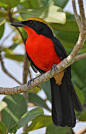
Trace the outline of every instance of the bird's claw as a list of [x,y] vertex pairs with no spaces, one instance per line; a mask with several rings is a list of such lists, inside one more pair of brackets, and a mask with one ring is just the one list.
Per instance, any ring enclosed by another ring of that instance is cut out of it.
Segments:
[[51,69],[50,71],[51,73],[53,69],[54,71],[54,76],[55,74],[56,68],[57,70],[56,64],[54,64]]
[[34,78],[30,80],[27,82],[27,85],[31,91],[31,81],[35,82],[34,81]]
[[31,81],[33,81],[33,83],[36,78],[42,76],[40,75],[35,78],[31,79],[27,82],[27,86],[28,86],[30,90],[31,88]]
[[[56,72],[57,68],[56,64],[54,64],[51,69],[50,71],[51,73],[53,69],[54,71],[54,76],[55,74],[55,70]],[[60,78],[59,72],[58,75]]]

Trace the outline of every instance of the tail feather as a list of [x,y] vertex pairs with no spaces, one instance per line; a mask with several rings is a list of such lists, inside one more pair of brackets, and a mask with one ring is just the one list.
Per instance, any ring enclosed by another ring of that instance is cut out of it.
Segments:
[[68,76],[68,72],[65,72],[62,82],[62,83],[59,87],[56,83],[54,78],[51,78],[50,80],[51,86],[52,102],[52,118],[55,125],[64,127],[65,126],[74,127],[76,122],[75,111],[74,113],[74,108],[79,111],[81,111],[82,107],[77,95],[74,89],[73,85],[71,81],[70,76]]
[[[55,84],[55,82],[54,78],[51,78],[50,80],[51,84],[51,88],[52,100],[52,118],[55,125],[57,125],[58,122],[58,126],[63,126],[63,113],[61,103],[61,98],[60,91],[57,84]],[[54,86],[54,91],[53,89]]]
[[78,97],[75,91],[74,87],[72,83],[69,75],[67,73],[66,76],[68,80],[68,82],[70,86],[70,91],[72,98],[72,100],[74,108],[77,112],[81,112],[82,110],[82,106]]

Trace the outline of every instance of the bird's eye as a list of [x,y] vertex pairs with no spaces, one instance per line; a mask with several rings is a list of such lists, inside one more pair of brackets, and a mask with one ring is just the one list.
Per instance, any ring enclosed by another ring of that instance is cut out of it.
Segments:
[[31,21],[28,23],[32,24],[34,22]]

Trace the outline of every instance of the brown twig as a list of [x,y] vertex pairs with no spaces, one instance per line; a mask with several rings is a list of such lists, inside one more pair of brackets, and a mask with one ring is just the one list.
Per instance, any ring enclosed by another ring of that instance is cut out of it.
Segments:
[[[27,83],[28,70],[28,60],[27,55],[25,50],[24,59],[23,72],[23,84]],[[24,92],[23,94],[25,97],[27,104],[28,102],[28,92]],[[28,126],[28,124],[26,124],[23,128],[23,132],[25,132]],[[28,111],[28,106],[27,109]]]
[[15,11],[10,14],[13,15],[20,12],[19,11],[19,10]]
[[74,62],[82,59],[86,58],[86,53],[79,55],[74,59]]
[[32,79],[32,77],[31,72],[29,67],[28,66],[28,71],[30,79]]
[[79,17],[77,13],[76,8],[75,0],[72,0],[73,9],[75,18],[78,26],[79,27],[79,31],[81,31],[81,23],[79,19]]
[[13,76],[9,73],[5,67],[2,56],[1,57],[1,53],[0,52],[0,57],[1,65],[3,72],[8,75],[8,76],[14,80],[19,84],[21,85],[21,82],[20,82]]
[[0,10],[0,12],[7,15],[7,12],[2,10]]
[[75,18],[79,28],[80,32],[78,40],[76,44],[77,45],[75,45],[73,50],[69,56],[69,58],[73,60],[78,54],[83,46],[86,38],[86,32],[85,27],[83,27],[84,22],[85,24],[85,19],[81,19],[84,17],[84,13],[83,6],[82,2],[79,2],[83,0],[78,0],[78,1],[80,5],[79,4],[80,9],[81,23],[78,16],[76,10],[75,0],[72,0],[73,7],[74,13]]
[[24,44],[25,44],[26,41],[23,36],[20,30],[18,29],[20,28],[15,27],[19,33],[21,37]]
[[85,16],[84,12],[83,1],[82,0],[78,0],[80,13],[81,21],[81,27],[84,32],[85,29]]
[[[28,60],[27,55],[25,50],[24,60],[23,71],[23,84],[27,83],[27,79],[28,71]],[[26,91],[24,94],[24,95],[26,99],[27,103],[28,101],[28,95]]]
[[[9,9],[8,12],[9,21],[12,23],[14,22],[14,18],[12,17],[12,13]],[[23,43],[25,44],[26,41],[23,36],[20,30],[18,29],[20,28],[15,27],[21,36]]]

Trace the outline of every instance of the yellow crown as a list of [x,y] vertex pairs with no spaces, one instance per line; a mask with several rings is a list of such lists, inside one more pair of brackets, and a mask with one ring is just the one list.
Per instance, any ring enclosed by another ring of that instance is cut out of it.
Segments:
[[43,22],[45,24],[52,30],[51,26],[45,21],[42,19],[38,17],[31,17],[26,19],[23,21],[35,20],[36,21]]

